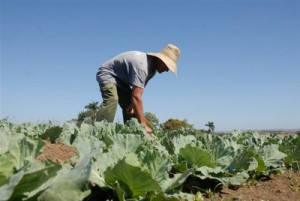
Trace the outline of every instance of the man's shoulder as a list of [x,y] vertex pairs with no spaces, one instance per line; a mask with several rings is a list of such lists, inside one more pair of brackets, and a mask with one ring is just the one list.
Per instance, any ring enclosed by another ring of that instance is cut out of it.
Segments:
[[146,53],[141,51],[137,51],[133,50],[135,51],[127,51],[122,53],[121,55],[125,56],[134,57],[145,57],[146,55]]
[[147,58],[147,54],[143,52],[139,51],[127,51],[129,52],[124,52],[122,56],[120,57],[124,60],[128,62],[127,63],[131,64],[133,67],[137,67],[141,68],[142,67],[146,68],[148,64]]

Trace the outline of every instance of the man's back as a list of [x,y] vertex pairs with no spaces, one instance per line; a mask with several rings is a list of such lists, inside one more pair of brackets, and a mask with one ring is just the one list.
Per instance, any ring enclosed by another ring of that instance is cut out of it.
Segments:
[[114,57],[110,60],[101,65],[97,73],[97,80],[100,84],[111,83],[117,84],[119,87],[123,87],[124,85],[131,86],[135,85],[139,87],[144,88],[147,83],[149,79],[153,77],[155,73],[155,70],[151,68],[151,60],[146,53],[139,51],[128,51],[118,55]]

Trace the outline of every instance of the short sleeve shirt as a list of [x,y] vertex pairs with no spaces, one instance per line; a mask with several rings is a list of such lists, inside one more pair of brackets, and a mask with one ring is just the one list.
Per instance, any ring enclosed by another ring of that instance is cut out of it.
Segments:
[[96,77],[99,84],[114,83],[119,87],[124,89],[129,87],[136,86],[143,88],[147,85],[148,81],[155,75],[156,71],[151,64],[152,60],[150,56],[149,58],[146,53],[138,51],[129,51],[120,54],[116,56],[110,60],[101,65],[97,73]]

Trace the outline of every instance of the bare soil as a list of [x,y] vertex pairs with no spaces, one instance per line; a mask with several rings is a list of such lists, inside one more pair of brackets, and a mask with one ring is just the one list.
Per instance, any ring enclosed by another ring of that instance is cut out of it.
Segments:
[[206,201],[210,200],[219,201],[300,201],[300,172],[287,171],[283,174],[279,175],[272,175],[270,179],[265,181],[257,181],[251,184],[247,184],[235,190],[227,188],[224,188],[220,193],[216,193],[210,198],[205,198]]
[[37,160],[41,162],[44,162],[45,160],[49,160],[53,162],[60,163],[69,162],[70,159],[74,156],[76,156],[76,149],[73,147],[71,147],[61,143],[53,144],[49,143],[51,142],[46,141],[45,144],[43,152],[37,157]]
[[[287,171],[283,174],[279,175],[272,175],[268,180],[264,181],[255,181],[250,184],[244,185],[236,189],[223,188],[220,192],[211,193],[210,197],[205,197],[205,201],[211,201],[209,200],[218,201],[300,201],[300,172]],[[42,162],[47,159],[57,163],[69,162],[71,157],[76,156],[76,152],[75,148],[71,147],[65,145],[60,143],[56,144],[51,144],[50,142],[46,142],[43,153],[36,158]]]

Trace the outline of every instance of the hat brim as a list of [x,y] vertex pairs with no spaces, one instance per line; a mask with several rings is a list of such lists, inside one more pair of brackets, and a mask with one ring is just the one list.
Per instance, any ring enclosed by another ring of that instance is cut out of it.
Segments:
[[177,66],[175,62],[168,57],[163,54],[159,53],[147,53],[147,55],[154,56],[158,58],[162,61],[163,61],[170,71],[174,73],[175,76],[177,76]]

